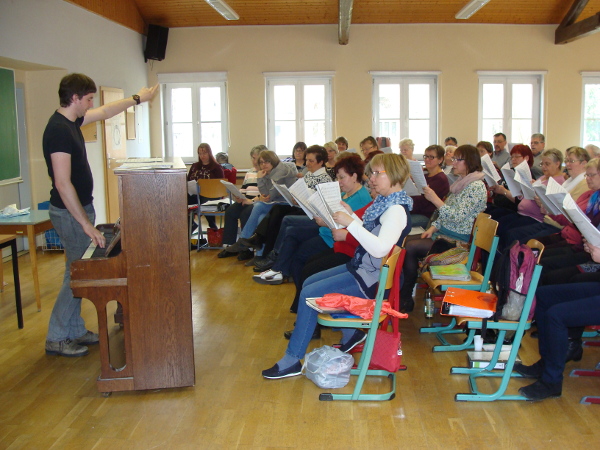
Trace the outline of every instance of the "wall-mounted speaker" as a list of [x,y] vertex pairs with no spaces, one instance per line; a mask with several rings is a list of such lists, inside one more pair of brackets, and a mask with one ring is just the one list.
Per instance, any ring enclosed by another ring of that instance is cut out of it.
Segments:
[[166,50],[169,28],[156,25],[149,25],[148,30],[145,50],[144,52],[145,62],[149,59],[161,61],[165,59]]

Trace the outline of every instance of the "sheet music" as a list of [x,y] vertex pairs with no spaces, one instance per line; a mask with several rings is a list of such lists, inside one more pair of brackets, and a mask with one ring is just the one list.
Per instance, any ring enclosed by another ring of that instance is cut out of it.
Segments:
[[515,173],[510,167],[510,163],[507,162],[501,169],[502,174],[512,196],[516,197],[523,194],[520,183],[515,181]]
[[194,196],[197,195],[197,188],[198,186],[197,181],[194,181],[192,180],[187,182],[188,195]]
[[535,200],[535,192],[532,186],[531,181],[532,178],[530,168],[525,160],[515,167],[515,180],[521,184],[521,188],[525,199],[531,200]]
[[314,219],[315,212],[310,205],[309,200],[310,196],[315,192],[307,186],[305,181],[303,178],[299,178],[289,189],[289,192],[294,198],[298,204],[300,206],[310,219]]
[[408,160],[412,179],[417,190],[419,195],[423,194],[423,187],[428,185],[427,184],[421,163],[417,161]]
[[273,185],[275,188],[286,201],[290,206],[296,206],[296,204],[293,197],[286,186],[281,184],[273,183]]
[[560,210],[560,214],[563,214],[568,220],[572,221],[568,214],[565,212],[563,204],[565,199],[567,196],[571,197],[569,193],[557,182],[553,178],[549,177],[546,192],[547,198]]
[[415,184],[410,177],[408,177],[403,188],[407,195],[410,196],[417,196],[421,195]]
[[224,180],[220,180],[220,181],[233,196],[242,200],[246,198],[234,184],[230,182]]
[[567,215],[577,227],[585,239],[593,246],[600,247],[600,231],[593,225],[589,219],[578,206],[571,196],[568,193],[563,200],[563,207]]
[[173,167],[173,163],[162,163],[164,162],[156,163],[147,163],[132,162],[128,163],[125,163],[115,169],[119,171],[124,170],[147,170],[164,169],[168,169]]
[[539,180],[538,180],[532,185],[542,204],[548,213],[553,215],[557,215],[562,214],[561,210],[547,197],[546,192],[547,187]]
[[481,157],[481,161],[484,174],[484,176],[489,186],[497,185],[501,178],[496,169],[491,159],[488,154]]
[[151,163],[162,162],[164,158],[160,157],[129,157],[131,158],[124,159],[120,159],[115,162],[119,163]]
[[328,210],[329,213],[333,216],[334,213],[339,211],[346,212],[344,208],[341,204],[342,199],[341,195],[341,191],[338,180],[333,182],[321,183],[316,186],[316,189]]
[[314,215],[322,219],[326,224],[329,229],[343,228],[339,225],[338,227],[329,211],[327,206],[323,199],[318,192],[316,192],[310,196],[309,201],[310,206],[313,207]]

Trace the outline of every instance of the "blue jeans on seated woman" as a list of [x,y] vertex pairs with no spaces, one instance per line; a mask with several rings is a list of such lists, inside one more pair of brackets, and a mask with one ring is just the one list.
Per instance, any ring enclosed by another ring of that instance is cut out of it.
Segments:
[[300,296],[296,324],[286,351],[286,354],[299,360],[304,358],[316,326],[318,312],[306,305],[306,298],[320,297],[330,293],[337,293],[364,298],[366,297],[353,275],[347,270],[346,265],[341,265],[310,276],[305,280]]

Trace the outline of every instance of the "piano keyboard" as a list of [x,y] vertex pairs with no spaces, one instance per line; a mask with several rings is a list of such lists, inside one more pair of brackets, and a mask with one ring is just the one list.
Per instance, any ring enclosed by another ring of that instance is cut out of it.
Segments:
[[106,232],[102,235],[104,235],[106,243],[104,248],[99,247],[92,242],[88,247],[81,259],[88,259],[102,257],[107,257],[107,250],[111,247],[110,244],[116,235],[112,233]]

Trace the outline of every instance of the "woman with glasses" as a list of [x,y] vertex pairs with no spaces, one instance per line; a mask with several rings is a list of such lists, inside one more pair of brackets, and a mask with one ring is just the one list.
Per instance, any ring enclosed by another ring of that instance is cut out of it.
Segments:
[[[272,367],[262,372],[263,378],[276,379],[301,375],[302,365],[300,361],[305,355],[317,323],[317,311],[306,305],[306,298],[319,297],[329,293],[337,293],[364,298],[375,298],[382,257],[386,257],[394,246],[400,244],[404,236],[411,229],[409,211],[412,205],[412,200],[403,190],[403,186],[410,172],[408,164],[403,156],[394,154],[375,155],[371,161],[372,173],[370,180],[374,189],[378,195],[361,220],[347,207],[347,213],[337,211],[333,216],[337,223],[345,227],[359,242],[353,258],[348,264],[335,267],[311,276],[305,281],[301,292],[296,323],[284,356]],[[341,350],[347,352],[365,339],[366,335],[362,330],[342,329]]]
[[473,225],[477,215],[486,208],[487,191],[483,181],[484,176],[482,170],[479,152],[473,145],[462,145],[454,151],[453,168],[459,178],[450,187],[450,193],[444,202],[430,187],[424,187],[425,197],[438,209],[438,217],[433,222],[430,228],[419,236],[409,236],[405,245],[406,255],[403,268],[404,282],[401,291],[402,310],[406,312],[412,311],[414,304],[412,293],[418,276],[418,261],[427,255],[436,242],[434,253],[439,253],[455,246],[467,246],[470,239]]
[[400,140],[399,145],[400,153],[408,160],[416,160],[413,155],[414,151],[414,143],[411,139],[407,138]]
[[[491,217],[499,223],[497,234],[499,237],[499,243],[498,247],[501,252],[513,242],[521,237],[513,234],[518,228],[532,226],[544,222],[544,214],[539,203],[539,199],[533,200],[517,197],[513,197],[509,190],[503,186],[497,185],[494,190],[496,194],[504,195],[511,201],[518,204],[516,212],[497,209],[491,212]],[[543,175],[537,182],[547,185],[550,178],[562,185],[565,180],[562,174],[561,168],[563,160],[562,152],[556,149],[547,149],[542,154],[542,167]],[[522,153],[514,156],[520,156],[515,158],[511,151],[511,163],[514,167],[521,163],[523,159]],[[528,146],[520,145],[515,147],[525,147],[530,154],[531,151]],[[525,160],[529,163],[533,158]]]
[[[432,145],[427,147],[424,153],[423,159],[425,163],[427,185],[432,189],[439,198],[445,198],[449,191],[449,183],[448,178],[441,168],[444,158],[445,152],[442,146],[436,145]],[[426,228],[432,215],[436,209],[435,205],[427,199],[423,194],[418,196],[413,196],[413,209],[411,213],[412,226]]]

